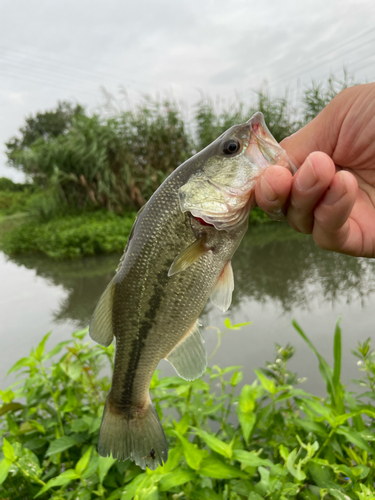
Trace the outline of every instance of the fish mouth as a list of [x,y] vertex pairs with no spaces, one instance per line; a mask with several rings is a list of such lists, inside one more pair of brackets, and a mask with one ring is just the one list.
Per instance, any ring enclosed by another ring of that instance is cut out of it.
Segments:
[[296,173],[297,169],[288,156],[286,152],[273,137],[266,124],[262,113],[258,111],[247,123],[250,127],[250,140],[245,152],[245,156],[249,161],[253,162],[260,167],[261,170],[271,165],[279,165],[284,167],[291,171],[293,175]]
[[[290,160],[285,151],[277,142],[269,131],[267,127],[262,113],[258,112],[239,129],[243,132],[242,138],[247,137],[242,154],[237,157],[241,164],[236,164],[239,175],[235,178],[235,182],[225,184],[219,176],[203,170],[192,177],[179,191],[180,205],[182,212],[189,212],[202,225],[213,226],[218,230],[231,230],[245,222],[255,204],[255,187],[257,180],[264,169],[271,165],[280,165],[286,167],[294,174],[297,169]],[[235,161],[235,157],[227,161]]]

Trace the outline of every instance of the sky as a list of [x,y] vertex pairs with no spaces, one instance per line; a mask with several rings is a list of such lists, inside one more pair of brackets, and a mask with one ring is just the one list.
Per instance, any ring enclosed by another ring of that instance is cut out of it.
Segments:
[[104,102],[103,87],[121,101],[125,90],[131,105],[135,105],[145,94],[162,97],[171,96],[192,112],[202,93],[214,99],[220,97],[229,101],[239,95],[245,101],[254,97],[256,91],[266,82],[271,96],[283,96],[287,90],[296,103],[301,90],[313,80],[325,81],[331,72],[341,78],[344,65],[358,82],[375,81],[375,0],[262,0],[191,0],[183,2],[178,0],[139,0],[132,2],[125,0],[0,0],[0,174],[22,182],[23,174],[6,166],[5,141],[14,136],[26,117],[37,112],[54,108],[60,99],[86,104],[88,111],[96,111]]

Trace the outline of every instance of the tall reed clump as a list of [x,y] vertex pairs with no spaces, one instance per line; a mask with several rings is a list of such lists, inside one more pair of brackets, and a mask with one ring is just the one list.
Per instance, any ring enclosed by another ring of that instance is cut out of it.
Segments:
[[[101,370],[106,365],[113,368],[113,346],[101,347],[84,341],[86,330],[74,333],[72,339],[65,341],[46,351],[47,334],[29,356],[19,360],[10,371],[21,373],[20,381],[0,393],[2,399],[0,433],[2,440],[2,453],[0,457],[0,498],[30,500],[34,498],[49,499],[162,500],[166,499],[197,500],[260,500],[317,499],[374,499],[375,459],[375,354],[368,340],[359,345],[354,352],[363,376],[356,391],[348,391],[341,381],[341,329],[337,323],[334,338],[334,365],[330,366],[296,322],[295,328],[316,355],[320,372],[327,389],[325,398],[317,397],[295,386],[301,381],[287,367],[295,349],[276,345],[276,358],[263,369],[255,370],[255,380],[243,384],[240,367],[208,368],[204,378],[189,382],[177,377],[162,377],[156,372],[151,383],[151,395],[166,432],[170,450],[167,463],[153,471],[143,471],[128,460],[124,462],[98,456],[96,449],[102,412],[111,381]],[[232,325],[228,319],[224,322],[227,330],[238,330],[242,325]]]
[[171,172],[196,152],[207,146],[231,126],[248,120],[254,112],[261,111],[272,134],[279,141],[293,133],[305,123],[317,115],[339,90],[354,83],[345,73],[343,82],[331,77],[326,85],[313,83],[304,92],[298,109],[293,108],[289,97],[271,98],[266,89],[259,91],[250,105],[240,99],[226,104],[222,102],[203,97],[196,107],[191,121],[187,121],[177,104],[148,98],[132,111],[114,110],[110,115],[88,114],[82,106],[68,103],[59,103],[56,109],[26,119],[26,125],[20,128],[20,137],[12,137],[6,145],[9,164],[21,170],[45,191],[46,200],[37,200],[33,206],[34,212],[40,212],[42,218],[47,219],[71,209],[78,211],[100,207],[120,214],[125,209],[139,209]]
[[39,135],[28,147],[13,146],[14,141],[8,144],[8,158],[12,165],[20,169],[37,183],[53,194],[59,204],[80,209],[89,206],[103,207],[111,211],[122,212],[124,208],[140,208],[168,175],[180,164],[192,155],[191,143],[183,121],[175,105],[150,101],[133,111],[122,112],[117,117],[103,118],[98,115],[88,116],[82,111],[73,117],[66,131],[56,136]]

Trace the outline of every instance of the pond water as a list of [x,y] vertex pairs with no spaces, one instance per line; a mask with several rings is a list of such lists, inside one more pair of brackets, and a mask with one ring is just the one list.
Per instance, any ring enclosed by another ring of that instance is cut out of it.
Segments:
[[[342,379],[346,384],[358,375],[357,360],[349,351],[374,333],[375,287],[375,260],[358,259],[320,250],[314,243],[311,237],[295,233],[284,223],[251,227],[233,259],[235,285],[232,306],[225,315],[209,302],[201,318],[208,354],[212,353],[217,343],[217,335],[214,327],[224,329],[223,321],[228,316],[232,323],[252,321],[252,324],[237,331],[229,331],[223,336],[221,346],[210,363],[222,366],[243,365],[244,381],[251,383],[254,379],[254,370],[275,358],[275,341],[283,346],[289,343],[296,347],[296,353],[289,366],[300,377],[308,377],[303,389],[320,394],[324,392],[315,357],[291,325],[291,320],[295,318],[323,355],[331,362],[334,327],[340,315],[343,337]],[[29,354],[30,349],[37,344],[45,333],[52,330],[49,347],[69,337],[72,331],[87,326],[98,299],[113,275],[121,255],[114,255],[59,262],[41,257],[7,257],[0,252],[0,340],[0,388],[4,388],[14,381],[13,374],[6,378],[7,371],[18,359]],[[159,366],[165,374],[171,375],[174,371],[165,360]]]

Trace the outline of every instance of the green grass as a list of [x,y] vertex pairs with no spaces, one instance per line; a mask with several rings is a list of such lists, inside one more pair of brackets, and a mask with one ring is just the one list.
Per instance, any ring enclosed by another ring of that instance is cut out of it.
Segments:
[[[8,217],[0,218],[0,241],[1,249],[9,255],[26,254],[40,254],[57,259],[63,259],[114,253],[123,251],[135,218],[135,212],[127,212],[121,216],[104,210],[92,212],[84,212],[79,215],[72,215],[58,216],[46,221],[32,215],[26,218]],[[255,208],[250,216],[250,222],[256,224],[263,224],[270,221],[265,213]]]
[[[0,489],[2,498],[28,500],[33,498],[48,499],[162,500],[166,499],[197,500],[228,500],[349,499],[374,499],[375,453],[375,356],[368,339],[354,351],[362,376],[355,392],[349,392],[341,382],[341,329],[337,323],[333,341],[334,367],[328,364],[298,325],[294,323],[296,330],[308,344],[317,360],[327,391],[323,399],[298,388],[298,377],[288,370],[288,362],[295,352],[291,346],[276,346],[276,360],[255,371],[254,380],[243,381],[240,367],[208,368],[203,378],[188,382],[178,377],[162,377],[156,372],[151,383],[151,395],[166,432],[170,450],[167,463],[154,471],[143,471],[128,460],[123,462],[97,456],[98,433],[106,395],[110,387],[109,377],[102,372],[105,366],[113,367],[114,347],[104,348],[85,341],[86,330],[74,333],[72,339],[60,343],[49,351],[45,349],[49,334],[31,351],[30,356],[20,359],[10,371],[19,373],[20,381],[0,393],[2,399],[0,431],[2,450],[0,457]],[[237,330],[243,325],[232,325],[228,319],[224,322],[227,330]]]
[[15,225],[8,231],[2,232],[1,247],[6,254],[42,254],[52,258],[75,258],[84,256],[118,252],[123,251],[135,217],[135,212],[120,216],[109,212],[96,211],[62,217],[56,217],[47,222],[42,222],[30,218],[25,222]]

